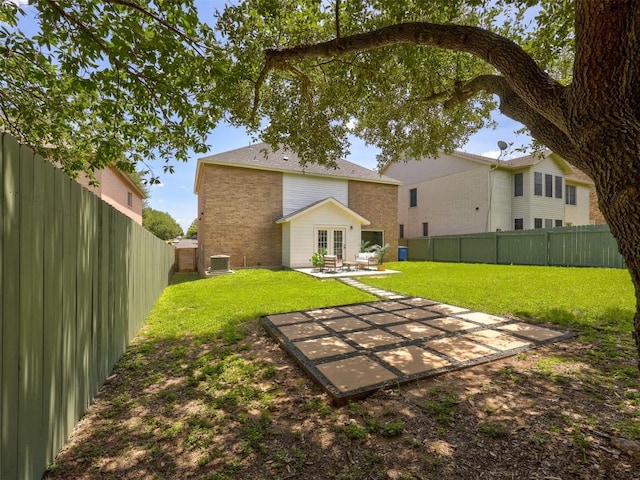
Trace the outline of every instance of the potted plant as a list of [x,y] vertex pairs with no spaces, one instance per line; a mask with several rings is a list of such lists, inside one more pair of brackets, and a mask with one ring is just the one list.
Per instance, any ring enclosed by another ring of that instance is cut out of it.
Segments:
[[386,270],[386,266],[384,264],[387,253],[390,247],[388,243],[383,246],[375,245],[371,247],[371,251],[375,252],[377,256],[378,263],[377,268],[380,272]]
[[314,269],[314,270],[318,271],[322,269],[324,262],[323,256],[326,255],[327,251],[326,249],[321,249],[318,251],[313,253],[310,260]]

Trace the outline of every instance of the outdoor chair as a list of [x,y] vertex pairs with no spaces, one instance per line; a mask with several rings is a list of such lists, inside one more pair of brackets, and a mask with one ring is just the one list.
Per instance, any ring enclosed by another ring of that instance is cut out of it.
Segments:
[[342,265],[340,259],[335,255],[323,255],[323,265],[322,272],[336,272],[342,269]]

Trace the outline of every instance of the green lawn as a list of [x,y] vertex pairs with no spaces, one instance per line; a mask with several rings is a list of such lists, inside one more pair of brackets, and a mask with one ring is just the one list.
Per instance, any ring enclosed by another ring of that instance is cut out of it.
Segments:
[[369,301],[375,297],[333,280],[322,281],[293,271],[242,270],[232,275],[224,275],[200,280],[194,275],[176,274],[171,285],[165,290],[149,316],[145,335],[152,339],[167,339],[185,336],[204,336],[224,334],[233,334],[235,325],[266,315],[312,308]]
[[363,282],[383,288],[500,315],[514,315],[529,321],[540,322],[549,322],[591,333],[595,330],[612,334],[629,334],[632,330],[632,322],[635,306],[633,286],[628,271],[623,269],[546,267],[502,265],[419,262],[398,262],[387,264],[388,269],[398,270],[404,273],[377,278],[363,278]]

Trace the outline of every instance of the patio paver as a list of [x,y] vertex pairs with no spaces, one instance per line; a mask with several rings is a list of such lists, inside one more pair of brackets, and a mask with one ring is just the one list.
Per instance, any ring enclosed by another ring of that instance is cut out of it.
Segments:
[[287,313],[264,317],[264,327],[322,388],[338,403],[367,395],[381,388],[396,387],[400,384],[510,356],[542,345],[571,338],[575,334],[511,319],[479,312],[418,297],[410,298],[397,293],[371,288],[352,279],[346,279],[351,286],[372,292],[384,300],[357,304]]

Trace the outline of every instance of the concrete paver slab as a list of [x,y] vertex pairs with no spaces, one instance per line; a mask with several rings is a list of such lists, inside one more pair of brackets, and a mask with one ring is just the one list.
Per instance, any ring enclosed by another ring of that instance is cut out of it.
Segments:
[[394,313],[413,320],[420,320],[437,317],[441,315],[439,313],[420,308],[413,308],[405,310],[399,310]]
[[293,312],[277,315],[273,315],[269,317],[271,322],[275,325],[283,325],[301,322],[307,321],[311,321],[312,318],[300,312]]
[[444,317],[442,318],[437,318],[429,320],[425,323],[430,326],[433,326],[448,332],[454,332],[476,328],[479,326],[473,323],[464,321],[458,318],[450,317]]
[[473,360],[477,360],[483,357],[496,353],[496,351],[483,345],[480,345],[458,336],[455,336],[426,342],[424,345],[452,358],[461,362]]
[[561,337],[563,333],[546,328],[538,326],[522,323],[498,326],[499,330],[506,330],[515,334],[537,341],[542,341],[549,340],[554,338]]
[[354,305],[350,306],[340,307],[340,311],[341,310],[350,314],[359,315],[364,314],[375,313],[379,312],[379,310],[369,305]]
[[326,309],[322,309],[314,310],[306,312],[311,317],[318,320],[335,318],[348,316],[349,314],[340,310],[336,308],[328,308]]
[[299,323],[297,324],[281,326],[280,331],[290,339],[294,340],[302,338],[312,337],[324,334],[328,334],[330,332],[321,326],[315,323]]
[[397,301],[383,301],[379,302],[376,302],[376,308],[381,310],[388,311],[393,311],[407,308],[407,305],[399,302]]
[[406,375],[413,375],[443,368],[452,365],[449,361],[423,349],[414,345],[383,351],[375,354],[389,365],[399,370]]
[[370,327],[370,324],[356,318],[350,317],[343,318],[324,321],[322,324],[336,331],[341,332],[346,332],[350,331],[359,330]]
[[531,342],[520,339],[510,335],[493,330],[481,330],[481,331],[465,334],[463,338],[467,338],[477,342],[489,345],[500,350],[509,350],[523,347],[531,345]]
[[352,333],[345,335],[348,339],[367,349],[371,349],[382,346],[396,344],[402,341],[402,338],[378,329],[373,329],[360,332]]
[[307,358],[313,360],[356,351],[355,349],[343,341],[332,336],[322,338],[312,339],[296,342],[294,344]]
[[404,300],[404,304],[405,303],[415,306],[422,307],[426,306],[435,305],[439,303],[437,302],[419,297],[415,297],[413,298],[409,298]]
[[441,303],[429,306],[429,310],[444,314],[457,314],[463,312],[468,312],[469,309]]
[[472,321],[479,324],[488,325],[493,325],[499,323],[503,323],[508,321],[508,319],[485,313],[479,312],[473,312],[469,313],[463,313],[456,315],[460,318]]
[[388,330],[412,340],[425,340],[429,338],[439,336],[443,334],[443,331],[418,322],[411,322],[403,324],[388,327]]
[[406,321],[406,318],[401,317],[393,313],[387,312],[380,313],[361,316],[361,318],[374,324],[379,325],[386,325]]
[[551,342],[571,338],[573,334],[470,310],[425,299],[404,297],[393,300],[388,299],[393,292],[384,292],[384,300],[359,304],[273,315],[264,318],[265,328],[317,383],[338,402],[363,396],[383,387],[394,387],[405,382],[423,378],[505,357]]
[[341,392],[348,392],[382,384],[391,380],[395,380],[397,376],[363,354],[349,359],[322,364],[317,367],[320,372]]

